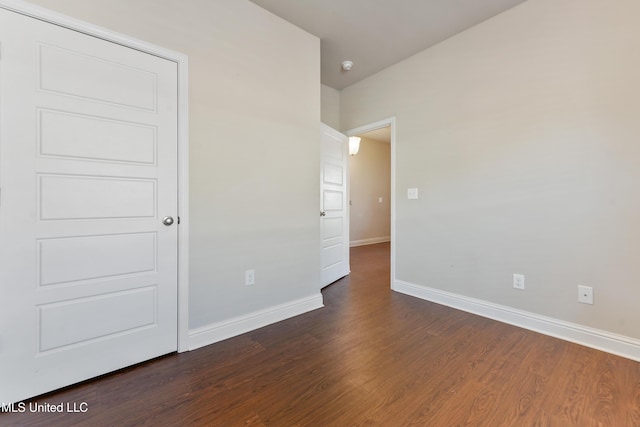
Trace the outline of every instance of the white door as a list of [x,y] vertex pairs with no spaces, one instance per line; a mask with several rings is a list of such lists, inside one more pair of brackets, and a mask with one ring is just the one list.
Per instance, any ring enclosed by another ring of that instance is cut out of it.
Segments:
[[321,217],[321,288],[345,276],[350,273],[349,258],[349,218],[347,200],[347,173],[348,151],[348,137],[326,125],[321,124]]
[[18,401],[173,351],[177,349],[177,224],[163,225],[163,217],[177,216],[177,68],[176,63],[44,22],[0,9],[0,367],[0,403]]

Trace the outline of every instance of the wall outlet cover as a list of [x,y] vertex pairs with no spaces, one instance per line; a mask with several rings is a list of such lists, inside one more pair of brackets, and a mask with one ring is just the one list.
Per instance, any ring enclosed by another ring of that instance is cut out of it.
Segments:
[[581,303],[593,305],[593,288],[588,286],[578,286],[578,301]]
[[513,287],[520,290],[524,290],[525,288],[525,276],[522,274],[515,274],[514,272],[513,277]]
[[251,269],[245,271],[245,286],[255,285],[255,270]]

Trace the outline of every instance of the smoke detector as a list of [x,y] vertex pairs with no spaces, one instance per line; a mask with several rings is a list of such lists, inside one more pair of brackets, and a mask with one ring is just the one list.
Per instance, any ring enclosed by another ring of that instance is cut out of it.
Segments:
[[353,62],[348,60],[342,62],[342,70],[346,71],[350,71],[351,70],[353,66]]

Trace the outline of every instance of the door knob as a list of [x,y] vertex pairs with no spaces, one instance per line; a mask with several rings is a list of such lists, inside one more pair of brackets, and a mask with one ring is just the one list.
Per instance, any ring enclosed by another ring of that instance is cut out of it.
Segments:
[[326,216],[326,212],[322,211],[320,213],[321,218],[322,217]]
[[174,221],[173,217],[169,216],[163,218],[162,223],[166,226],[171,226],[174,222]]

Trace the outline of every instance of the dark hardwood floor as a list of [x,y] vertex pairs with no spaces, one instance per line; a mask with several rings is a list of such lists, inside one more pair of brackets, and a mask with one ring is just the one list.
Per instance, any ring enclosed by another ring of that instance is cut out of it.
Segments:
[[393,292],[389,288],[389,245],[379,244],[352,249],[352,274],[323,290],[325,308],[188,353],[170,355],[35,399],[39,403],[88,404],[86,413],[0,414],[0,426],[127,426],[131,425],[174,426],[202,425],[207,426],[490,426],[640,426],[640,363],[632,361]]

